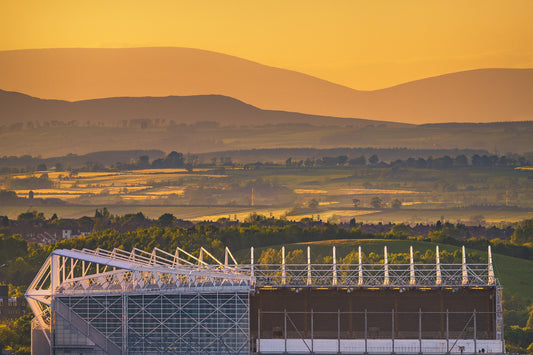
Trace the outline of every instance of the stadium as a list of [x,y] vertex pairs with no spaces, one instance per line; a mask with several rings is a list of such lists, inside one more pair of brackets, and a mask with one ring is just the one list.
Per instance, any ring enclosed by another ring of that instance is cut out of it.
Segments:
[[438,246],[434,264],[414,264],[412,247],[408,264],[389,264],[385,246],[383,264],[363,264],[359,247],[359,264],[338,264],[334,246],[332,250],[332,262],[328,264],[311,264],[311,249],[307,247],[307,264],[285,264],[285,248],[281,249],[282,263],[271,265],[254,263],[254,249],[250,248],[250,264],[238,264],[229,249],[225,249],[224,261],[220,261],[202,247],[197,257],[179,248],[173,254],[156,248],[151,252],[134,249],[130,252],[122,250],[56,250],[49,256],[27,291],[26,297],[35,317],[32,323],[32,354],[451,354],[504,353],[502,305],[502,290],[495,276],[489,247],[487,264],[468,264],[463,246],[461,264],[440,264]]

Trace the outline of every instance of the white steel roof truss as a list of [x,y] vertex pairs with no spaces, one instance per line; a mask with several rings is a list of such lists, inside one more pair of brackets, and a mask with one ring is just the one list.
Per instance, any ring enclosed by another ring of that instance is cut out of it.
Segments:
[[45,305],[33,299],[28,299],[28,303],[38,322],[49,344],[51,343],[51,341],[46,331],[45,330],[50,328],[50,326],[49,322],[45,321],[44,317],[45,313],[49,314],[50,310],[50,309],[49,305],[44,308]]
[[32,282],[28,288],[28,290],[38,290],[42,288],[44,283],[45,282],[50,279],[51,273],[51,269],[50,271],[51,264],[51,260],[47,259]]
[[[466,265],[467,268],[469,283],[473,283],[477,285],[482,285],[485,283],[478,272],[476,272],[472,269],[470,265]],[[482,275],[485,276],[483,277],[488,279],[488,272],[487,275]]]
[[[145,284],[140,272],[138,270],[134,270],[136,271],[133,271],[133,278],[135,282],[135,285],[137,285],[142,289],[144,288]],[[135,289],[135,286],[134,287]]]
[[[181,263],[187,264],[190,265],[194,265],[194,264],[187,260],[179,258],[179,253],[177,250],[175,255],[173,255],[165,251],[158,248],[154,248],[154,253],[158,253],[162,254],[166,256],[171,259],[164,259],[168,261],[168,265],[174,267],[175,267]],[[158,256],[158,257],[163,258],[163,257]]]
[[225,260],[224,265],[227,266],[228,266],[228,256],[230,257],[236,267],[238,264],[238,263],[227,246],[225,248]]
[[152,272],[152,274],[159,288],[161,288],[163,283],[162,283],[158,272]]
[[184,250],[178,247],[176,250],[186,255],[192,259],[198,262],[198,265],[207,265],[209,264],[191,254]]

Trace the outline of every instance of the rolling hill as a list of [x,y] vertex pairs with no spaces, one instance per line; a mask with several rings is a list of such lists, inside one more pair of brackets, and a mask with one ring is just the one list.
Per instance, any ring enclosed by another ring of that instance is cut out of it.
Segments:
[[370,91],[359,91],[297,72],[271,67],[229,55],[189,48],[122,48],[118,49],[47,49],[0,51],[0,89],[19,92],[48,99],[81,100],[110,97],[124,97],[209,95],[213,94],[233,97],[263,109],[288,111],[327,116],[350,117],[409,123],[476,122],[533,120],[533,101],[529,98],[533,90],[533,69],[482,69],[455,73],[419,80],[380,90]]
[[363,119],[341,118],[301,114],[292,112],[262,110],[238,100],[229,97],[218,95],[177,96],[157,97],[122,97],[77,101],[73,102],[58,100],[45,100],[19,93],[0,90],[0,123],[11,123],[33,121],[58,121],[99,122],[108,123],[129,120],[156,119],[188,124],[193,124],[201,122],[217,122],[223,125],[235,125],[256,126],[272,124],[307,124],[319,126],[324,125],[363,127],[376,124],[395,127],[407,125],[393,122],[382,122]]
[[232,98],[216,95],[122,98],[97,99],[72,102],[59,100],[45,100],[18,93],[0,90],[0,151],[5,155],[39,155],[47,157],[72,153],[80,155],[96,151],[119,150],[157,149],[168,152],[173,150],[190,153],[200,153],[256,149],[303,148],[318,148],[323,149],[365,147],[369,148],[446,149],[469,149],[521,153],[531,152],[531,139],[533,135],[533,121],[489,123],[456,123],[415,125],[392,122],[310,115],[281,111],[263,110]]

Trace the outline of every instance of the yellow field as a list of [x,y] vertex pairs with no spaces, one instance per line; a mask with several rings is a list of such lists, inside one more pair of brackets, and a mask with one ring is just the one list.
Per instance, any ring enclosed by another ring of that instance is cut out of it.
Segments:
[[[77,198],[81,196],[81,194],[71,193],[66,193],[48,194],[40,193],[34,195],[34,198],[58,198],[63,200],[67,200]],[[26,195],[22,195],[18,193],[16,194],[19,196],[28,196]]]
[[375,195],[382,194],[414,194],[419,193],[415,191],[403,190],[396,190],[378,189],[374,189],[352,188],[350,189],[342,188],[335,191],[341,194],[347,195],[370,194],[377,194]]
[[[218,179],[228,175],[210,175],[206,169],[200,169],[190,172],[185,169],[149,169],[115,172],[82,172],[72,175],[68,172],[46,171],[23,174],[16,174],[11,178],[18,178],[39,177],[43,174],[48,174],[48,178],[54,182],[56,188],[44,189],[32,189],[35,198],[58,198],[71,203],[89,204],[116,203],[130,202],[134,204],[166,204],[171,198],[175,204],[188,204],[188,200],[178,201],[176,199],[184,198],[185,190],[188,186],[195,187],[197,179],[214,178]],[[349,219],[356,215],[367,214],[361,211],[354,212],[338,211],[346,201],[342,202],[333,196],[404,194],[416,194],[416,192],[407,190],[348,188],[336,185],[330,185],[317,188],[293,187],[293,193],[304,198],[332,196],[329,200],[318,202],[322,210],[330,210],[322,214],[323,219],[334,218]],[[285,215],[290,206],[282,209],[272,211],[268,209],[258,211],[258,213],[278,217]],[[214,220],[226,216],[226,214],[208,214],[204,216],[195,216],[197,220],[209,219]],[[27,197],[30,189],[19,189],[14,191],[21,197]],[[237,218],[242,220],[250,214],[250,208],[237,214]],[[291,218],[307,218],[313,215],[305,213]],[[294,176],[295,181],[299,180],[299,176]],[[223,190],[228,186],[218,186]],[[344,173],[337,177],[346,177]]]
[[[43,173],[47,173],[50,180],[54,182],[57,188],[47,189],[32,189],[35,198],[59,198],[67,201],[83,197],[87,197],[97,195],[108,195],[122,198],[126,200],[133,200],[137,201],[148,200],[155,198],[162,198],[172,195],[182,195],[185,189],[178,187],[160,188],[154,189],[150,182],[161,180],[168,180],[171,174],[190,175],[185,169],[152,169],[141,171],[109,172],[82,172],[73,176],[69,176],[68,173],[51,171],[26,174],[18,174],[12,177],[17,179],[32,177],[40,177]],[[28,197],[30,189],[18,189],[13,191],[15,191],[19,197]]]
[[[132,201],[150,201],[171,196],[183,196],[185,187],[179,186],[162,186],[154,187],[153,184],[168,181],[173,185],[179,184],[180,180],[185,177],[206,178],[219,178],[226,175],[198,174],[208,169],[197,169],[193,174],[184,169],[148,169],[144,170],[113,172],[81,172],[72,176],[67,172],[43,171],[31,173],[14,175],[10,178],[20,179],[32,177],[39,177],[43,174],[48,174],[48,178],[54,182],[56,188],[48,189],[32,189],[35,198],[58,198],[66,200],[72,200],[77,198],[98,195],[108,195]],[[16,189],[15,191],[19,197],[27,197],[31,189]]]
[[319,206],[329,206],[337,204],[339,204],[339,202],[337,201],[326,201],[322,202],[319,202]]
[[[117,172],[81,172],[76,176],[81,177],[89,177],[108,176],[118,175],[121,173]],[[54,174],[63,174],[60,172],[56,173]]]
[[186,173],[188,171],[185,169],[146,169],[141,171],[145,174],[159,174],[157,173],[164,174],[182,173]]
[[121,195],[120,198],[127,201],[127,200],[132,201],[142,201],[151,200],[152,198],[151,196],[143,195]]
[[[191,218],[191,220],[196,221],[215,221],[221,218],[228,218],[235,221],[235,216],[238,221],[244,221],[252,213],[256,213],[259,215],[263,215],[268,217],[272,217],[279,218],[286,215],[288,209],[260,209],[242,208],[241,211],[237,211],[228,213],[223,213],[210,215],[198,216]],[[293,219],[291,215],[291,219]]]
[[[41,171],[36,172],[23,174],[18,174],[11,176],[14,178],[19,178],[38,177],[46,173],[50,179],[57,179],[61,176],[62,177],[69,177],[69,172],[42,171]],[[122,174],[119,172],[80,172],[74,177],[85,178],[87,177],[92,178],[102,176],[110,176]]]
[[[272,175],[265,171],[237,173],[231,169],[224,170],[226,175],[213,175],[213,170],[199,169],[190,172],[184,169],[150,169],[144,170],[113,172],[82,172],[78,174],[51,171],[3,176],[0,182],[7,181],[11,190],[14,185],[10,178],[40,177],[45,172],[54,184],[54,188],[42,189],[32,189],[35,198],[58,198],[68,203],[63,206],[51,206],[39,205],[39,210],[55,213],[63,212],[65,217],[80,216],[86,213],[94,214],[94,207],[106,206],[118,213],[142,212],[154,219],[165,213],[173,213],[180,218],[198,221],[225,218],[244,220],[253,212],[270,217],[285,217],[291,220],[299,220],[303,218],[319,218],[323,221],[346,222],[353,218],[360,222],[370,223],[389,222],[418,223],[433,223],[438,220],[464,223],[468,224],[513,222],[533,217],[531,210],[485,209],[454,209],[454,205],[443,199],[441,194],[435,198],[425,190],[413,191],[418,188],[410,184],[378,182],[371,188],[362,188],[366,185],[358,181],[345,180],[351,173],[343,171],[322,175],[323,170],[317,170],[317,175],[305,173],[300,175],[292,172]],[[382,198],[385,206],[389,206],[391,201],[396,198],[401,199],[402,207],[398,209],[386,208],[376,210],[369,208],[371,199],[376,196]],[[29,208],[27,204],[13,206],[0,206],[0,215],[8,215],[14,218]],[[244,188],[248,184],[257,183],[261,180],[267,182],[255,188],[254,205],[260,207],[252,207],[251,192]],[[23,188],[15,190],[19,197],[28,197],[30,189]],[[469,194],[460,190],[455,197],[469,200]],[[359,198],[362,209],[354,208],[353,200]],[[525,170],[533,170],[533,167],[524,167]]]
[[129,177],[154,178],[154,176],[160,176],[168,179],[169,175],[186,176],[197,176],[220,177],[225,175],[199,174],[199,172],[208,171],[208,169],[195,169],[193,174],[184,169],[147,169],[145,170],[137,170],[114,172],[80,172],[72,176],[67,172],[43,171],[21,174],[17,174],[10,176],[13,178],[18,178],[39,177],[43,174],[48,174],[49,179],[56,180],[60,177],[72,179],[89,179],[93,180],[104,179],[109,179],[115,177]]
[[334,188],[329,190],[319,189],[294,189],[295,194],[318,194],[341,195],[366,195],[371,194],[375,195],[392,194],[416,194],[419,192],[407,190],[378,189],[354,188]]
[[[65,200],[76,198],[81,196],[98,195],[124,195],[123,188],[119,186],[111,187],[112,186],[104,187],[88,187],[78,186],[80,187],[73,188],[65,187],[61,189],[38,189],[32,190],[34,193],[34,198],[54,198],[67,199]],[[134,193],[137,191],[145,190],[151,186],[135,186],[133,187],[127,187],[128,193]],[[28,197],[30,190],[14,190],[19,197]]]
[[402,206],[410,206],[422,204],[424,202],[415,201],[417,202],[404,202],[403,201]]
[[321,219],[322,221],[335,220],[339,220],[336,222],[346,222],[355,217],[360,216],[376,213],[376,210],[353,210],[355,211],[347,210],[336,210],[332,209],[334,210],[329,210],[318,213],[308,213],[304,214],[292,215],[287,217],[288,219],[297,221],[306,218]]
[[184,191],[184,189],[170,188],[164,188],[166,189],[161,189],[157,191],[150,191],[145,193],[145,195],[156,196],[166,196],[174,194],[179,195],[183,195]]
[[325,190],[311,189],[296,189],[293,191],[297,194],[326,194],[329,192]]

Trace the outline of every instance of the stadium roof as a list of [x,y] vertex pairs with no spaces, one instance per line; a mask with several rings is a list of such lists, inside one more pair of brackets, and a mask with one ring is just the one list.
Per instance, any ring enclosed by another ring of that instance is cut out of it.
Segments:
[[285,259],[285,247],[281,251],[282,263],[268,265],[254,263],[254,249],[251,248],[250,264],[238,264],[227,247],[224,252],[224,263],[202,247],[196,256],[178,247],[173,254],[157,248],[150,253],[136,248],[129,252],[116,248],[111,251],[99,248],[95,250],[56,250],[52,252],[29,287],[25,296],[42,328],[49,328],[51,297],[125,293],[187,293],[252,291],[256,288],[288,287],[297,289],[302,287],[321,288],[370,288],[374,289],[389,288],[454,288],[465,287],[478,288],[499,286],[494,274],[490,246],[487,264],[466,264],[466,249],[462,249],[463,256],[461,264],[441,264],[437,246],[435,264],[414,264],[412,247],[409,264],[389,264],[386,246],[383,264],[363,264],[361,248],[359,246],[359,264],[337,264],[335,247],[332,248],[332,264],[311,264],[310,248],[307,247],[307,264],[286,264]]

